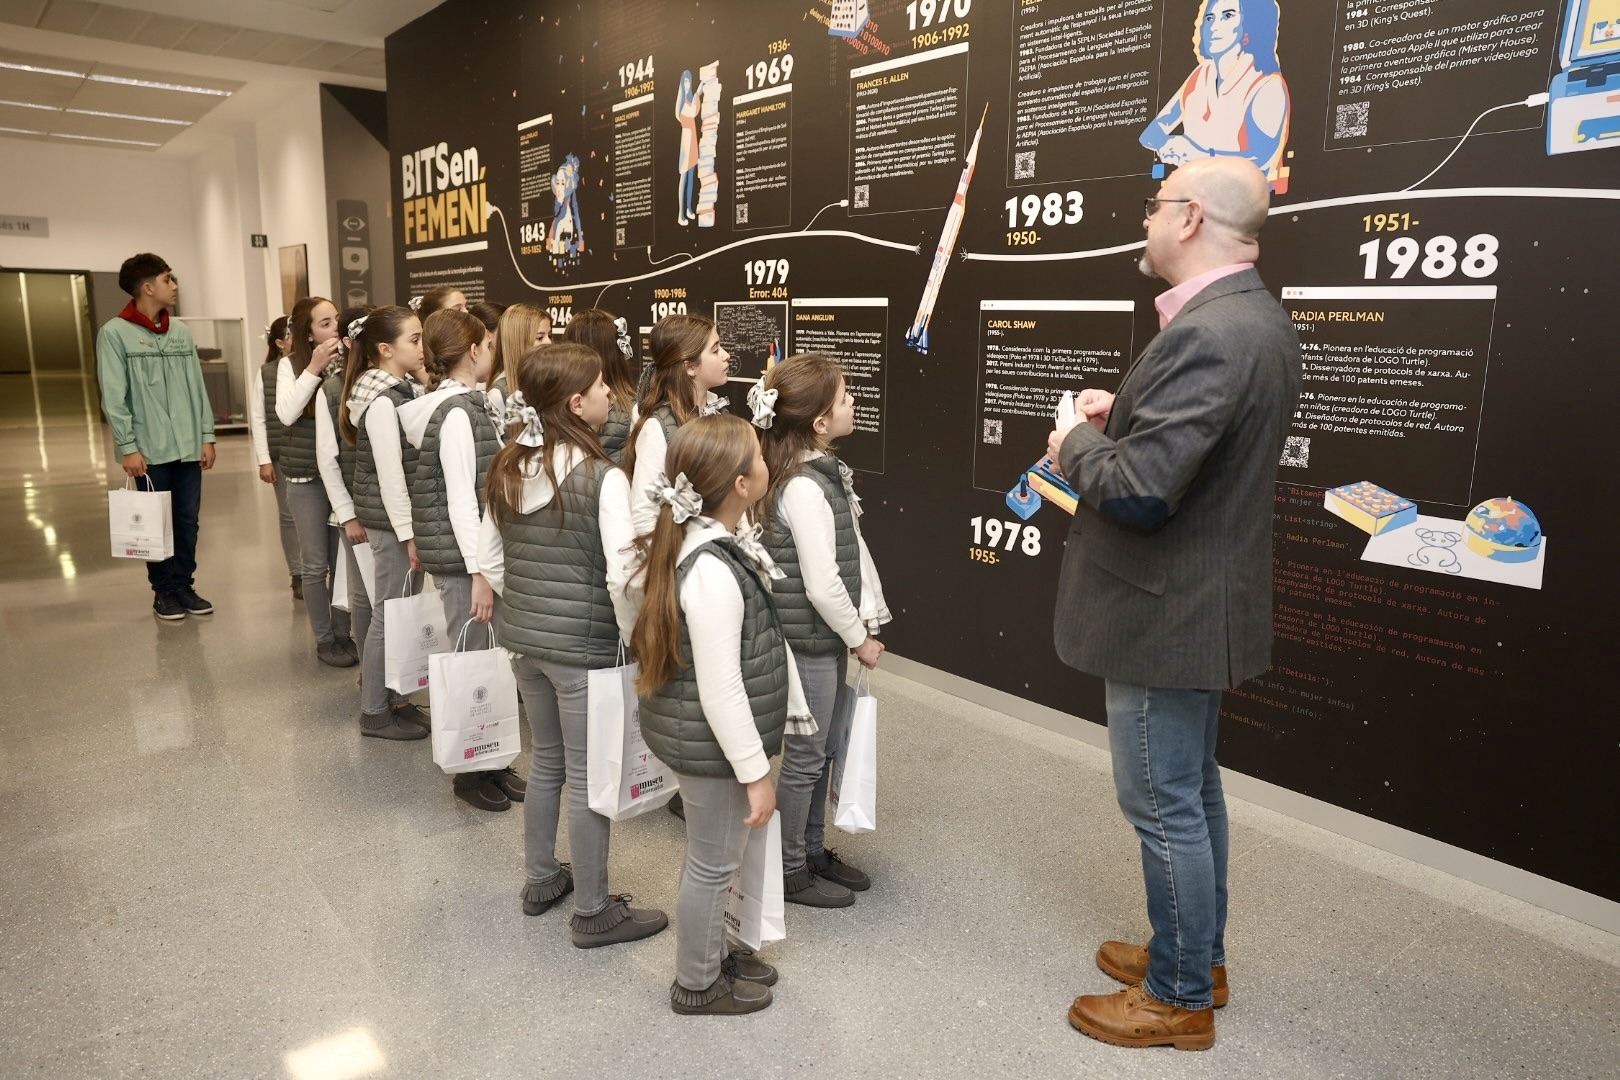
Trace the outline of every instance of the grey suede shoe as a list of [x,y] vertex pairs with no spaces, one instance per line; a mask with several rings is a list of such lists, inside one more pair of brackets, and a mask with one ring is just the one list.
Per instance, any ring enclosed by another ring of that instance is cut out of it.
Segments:
[[668,916],[661,910],[631,908],[628,902],[634,897],[622,895],[610,897],[609,905],[602,912],[586,917],[575,914],[571,919],[572,941],[577,948],[586,949],[636,941],[656,935],[668,927]]
[[733,949],[722,963],[722,975],[732,980],[756,983],[765,986],[774,986],[778,980],[778,970],[773,966],[758,959],[752,950],[740,947]]
[[671,1005],[674,1012],[683,1015],[741,1015],[766,1009],[773,1001],[772,991],[763,984],[742,980],[731,981],[723,972],[709,988],[699,991],[688,990],[677,983],[672,985]]
[[564,896],[573,891],[574,883],[570,865],[562,862],[560,876],[551,882],[543,884],[527,883],[522,894],[523,912],[526,916],[538,916],[551,908]]
[[826,849],[821,852],[808,856],[807,865],[816,875],[843,886],[852,891],[858,892],[868,890],[872,883],[868,875],[840,859],[836,853],[830,849]]
[[334,640],[326,642],[319,643],[317,647],[317,657],[320,662],[329,666],[340,668],[352,667],[357,664],[358,660]]
[[362,713],[360,723],[362,736],[399,741],[410,741],[428,738],[429,730],[400,720],[390,713],[376,714],[368,714]]
[[811,867],[807,866],[795,872],[784,876],[784,902],[819,908],[844,908],[855,904],[855,895],[849,888],[820,876]]

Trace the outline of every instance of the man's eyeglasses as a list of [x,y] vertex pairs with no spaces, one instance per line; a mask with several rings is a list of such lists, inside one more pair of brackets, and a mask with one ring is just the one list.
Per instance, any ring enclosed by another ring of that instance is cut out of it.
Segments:
[[1149,197],[1144,200],[1144,217],[1151,217],[1155,214],[1157,207],[1160,203],[1189,203],[1196,200],[1186,198],[1178,199]]

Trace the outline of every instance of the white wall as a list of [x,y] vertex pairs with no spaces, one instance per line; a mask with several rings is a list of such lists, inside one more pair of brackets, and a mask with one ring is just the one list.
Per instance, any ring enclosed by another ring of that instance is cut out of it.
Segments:
[[243,228],[238,173],[234,142],[225,142],[191,160],[189,166],[195,228],[200,241],[197,291],[188,307],[193,313],[215,317],[247,317],[243,249],[248,245],[248,230]]
[[276,314],[283,311],[276,249],[295,244],[306,244],[311,295],[331,296],[331,279],[319,86],[312,82],[289,91],[285,106],[259,120],[256,125],[259,195],[263,216],[262,232],[269,234],[269,272],[265,285],[267,307]]
[[205,276],[193,211],[190,170],[186,161],[156,157],[148,153],[0,137],[0,214],[48,217],[50,233],[45,239],[0,236],[0,267],[116,272],[126,257],[148,250],[169,261],[182,283],[182,309],[202,315],[196,291]]

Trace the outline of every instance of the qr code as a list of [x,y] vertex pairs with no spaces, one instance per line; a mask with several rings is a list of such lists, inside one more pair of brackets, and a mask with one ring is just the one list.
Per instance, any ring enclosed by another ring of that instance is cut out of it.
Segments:
[[627,234],[626,227],[622,226],[616,226],[615,238],[616,246],[624,246],[626,243],[626,238]]
[[530,217],[529,208],[530,204],[528,200],[521,200],[519,214],[520,220],[526,220]]
[[868,184],[854,186],[853,199],[853,204],[854,208],[869,208],[870,202],[870,185]]
[[1027,151],[1015,153],[1014,179],[1034,179],[1036,166],[1036,151]]
[[1367,135],[1370,101],[1337,105],[1335,116],[1335,139],[1361,138]]
[[748,205],[745,203],[738,203],[735,207],[735,224],[741,225],[745,225],[749,223]]
[[1302,468],[1309,467],[1311,438],[1303,436],[1290,436],[1285,438],[1285,444],[1280,461],[1280,465]]
[[988,445],[1001,445],[1003,440],[1003,421],[999,419],[985,419],[983,429],[983,442]]

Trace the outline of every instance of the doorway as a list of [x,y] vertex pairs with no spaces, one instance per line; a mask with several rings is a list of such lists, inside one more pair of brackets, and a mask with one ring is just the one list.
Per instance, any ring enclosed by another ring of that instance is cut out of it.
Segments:
[[91,315],[91,283],[87,274],[78,271],[0,271],[0,404],[0,425],[11,426],[18,422],[46,423],[55,418],[74,418],[82,422],[88,403],[97,399],[94,358],[95,337]]

